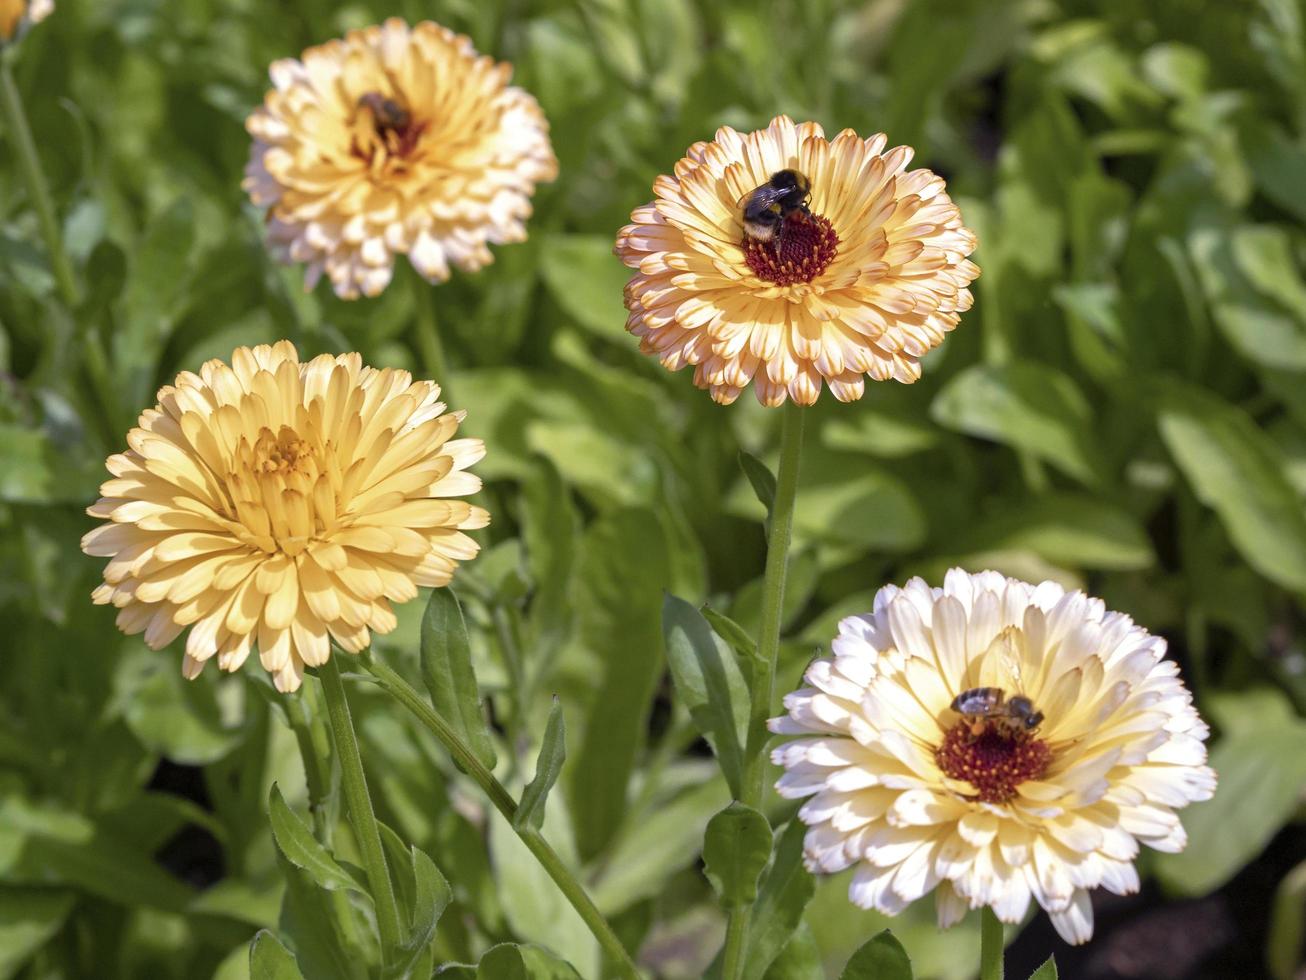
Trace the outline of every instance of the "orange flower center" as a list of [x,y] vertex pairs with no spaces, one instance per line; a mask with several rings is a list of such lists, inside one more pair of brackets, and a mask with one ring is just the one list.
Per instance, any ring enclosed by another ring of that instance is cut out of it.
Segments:
[[986,803],[1001,804],[1013,799],[1021,782],[1042,778],[1050,763],[1053,754],[1046,742],[1025,731],[1013,731],[1007,726],[988,724],[976,735],[971,721],[964,719],[957,723],[946,733],[943,743],[935,752],[936,762],[944,774],[952,778],[967,781],[977,789],[973,799]]
[[353,123],[350,152],[368,163],[371,170],[379,171],[391,166],[402,168],[417,146],[426,124],[415,120],[410,111],[395,99],[376,92],[366,94],[359,99]]
[[242,438],[234,453],[232,471],[226,478],[227,492],[242,541],[267,553],[280,552],[292,557],[303,551],[309,543],[334,529],[337,523],[337,493],[341,490],[339,475],[332,463],[330,446],[319,447],[311,432],[307,437],[285,424],[276,432],[264,425],[253,443]]
[[784,286],[810,282],[826,270],[837,254],[839,240],[830,222],[823,216],[798,210],[791,210],[774,237],[768,243],[747,237],[743,244],[746,264],[750,270],[762,280]]

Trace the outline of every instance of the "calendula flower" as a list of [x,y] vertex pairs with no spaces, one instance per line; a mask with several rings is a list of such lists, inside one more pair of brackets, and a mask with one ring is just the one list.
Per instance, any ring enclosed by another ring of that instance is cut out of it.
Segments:
[[351,653],[368,647],[371,631],[384,634],[397,626],[391,603],[411,600],[420,588],[446,585],[458,562],[475,556],[479,546],[461,531],[486,526],[487,512],[456,498],[477,492],[481,481],[465,470],[485,455],[481,440],[451,438],[466,413],[445,411],[436,383],[413,380],[407,371],[364,367],[358,353],[320,356],[301,364],[291,342],[235,350],[229,365],[214,359],[158,391],[158,402],[127,435],[129,450],[106,460],[112,474],[88,514],[107,521],[82,538],[83,551],[109,560],[93,601],[118,607],[117,626],[159,649],[188,628],[183,673],[193,679],[215,655],[220,668],[235,671],[256,646],[279,691],[297,690],[305,667],[325,663],[332,640]]
[[855,866],[848,895],[854,904],[891,915],[933,890],[941,928],[957,922],[968,908],[991,907],[1003,922],[1019,922],[1032,899],[1048,911],[1061,937],[1074,944],[1091,939],[1094,921],[1088,891],[1099,886],[1120,895],[1137,891],[1140,882],[1133,862],[1141,843],[1167,853],[1182,850],[1187,837],[1174,810],[1212,796],[1217,778],[1206,762],[1207,727],[1198,716],[1174,662],[1163,659],[1166,643],[1094,599],[1047,581],[1035,587],[990,571],[973,575],[954,568],[940,590],[914,578],[902,589],[888,585],[876,595],[872,612],[842,620],[829,657],[818,659],[806,671],[808,686],[785,697],[788,714],[770,722],[774,732],[804,736],[773,751],[773,760],[787,769],[776,786],[784,798],[811,797],[798,812],[807,826],[805,858],[813,872],[836,872]]
[[[751,381],[762,404],[775,407],[790,398],[804,405],[815,402],[824,382],[841,402],[862,397],[866,377],[912,382],[920,376],[919,358],[941,342],[973,300],[967,287],[980,271],[966,258],[977,245],[939,178],[928,170],[905,170],[913,151],[905,146],[886,151],[883,133],[864,140],[848,129],[829,142],[820,126],[780,116],[766,129],[744,135],[723,126],[712,141],[695,143],[670,175],[654,182],[655,201],[632,212],[632,222],[618,234],[615,251],[636,273],[626,287],[627,328],[672,371],[695,364],[694,381],[720,403],[731,403]],[[745,222],[746,203],[759,188],[774,205],[760,216],[769,223]]]
[[274,88],[245,124],[254,141],[243,185],[256,205],[267,208],[269,247],[281,261],[307,263],[306,287],[311,289],[324,271],[338,296],[348,299],[379,294],[391,280],[396,254],[406,254],[413,267],[431,283],[447,280],[450,265],[472,272],[493,261],[487,245],[523,241],[536,182],[552,180],[558,172],[544,116],[532,95],[508,84],[512,67],[476,53],[469,39],[429,21],[411,27],[397,18],[306,50],[300,60],[284,59],[270,66]]
[[0,0],[0,41],[11,41],[21,30],[46,18],[54,9],[54,0]]

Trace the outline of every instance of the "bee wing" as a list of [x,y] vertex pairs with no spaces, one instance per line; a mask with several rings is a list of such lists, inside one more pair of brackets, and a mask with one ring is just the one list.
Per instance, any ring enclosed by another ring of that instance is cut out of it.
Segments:
[[786,192],[785,190],[762,185],[743,197],[739,203],[740,208],[746,216],[758,216],[771,209],[782,200]]

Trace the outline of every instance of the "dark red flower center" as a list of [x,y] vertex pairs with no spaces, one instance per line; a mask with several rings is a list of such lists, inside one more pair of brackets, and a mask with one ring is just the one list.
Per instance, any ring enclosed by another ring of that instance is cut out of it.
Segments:
[[810,282],[824,271],[836,257],[839,240],[830,222],[820,215],[793,209],[785,218],[780,228],[770,241],[765,242],[746,236],[742,244],[748,268],[762,280],[784,286]]
[[974,733],[971,722],[964,719],[956,724],[946,733],[943,743],[936,751],[936,760],[944,775],[971,783],[978,791],[973,798],[986,803],[1002,804],[1012,799],[1023,781],[1041,779],[1050,764],[1052,753],[1048,745],[1032,733],[1023,731],[1016,732],[1000,725],[988,725],[978,734]]

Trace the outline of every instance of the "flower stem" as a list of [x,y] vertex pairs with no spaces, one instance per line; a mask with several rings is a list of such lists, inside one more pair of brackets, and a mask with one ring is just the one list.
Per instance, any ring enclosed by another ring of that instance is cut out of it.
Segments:
[[332,654],[318,670],[325,696],[332,733],[341,768],[342,782],[351,824],[361,852],[375,908],[377,923],[383,949],[387,952],[398,948],[401,943],[399,913],[375,816],[367,787],[360,754],[336,654]]
[[437,713],[420,693],[392,668],[369,655],[364,655],[362,665],[444,745],[458,765],[481,787],[497,810],[501,813],[583,920],[624,979],[639,980],[637,968],[616,934],[575,877],[540,833],[530,828],[519,827],[513,822],[518,805],[507,790],[479,760],[451,726]]
[[1004,974],[1003,954],[1004,948],[1004,934],[1002,925],[991,908],[985,905],[981,910],[981,933],[980,980],[1003,980]]
[[318,702],[308,703],[312,687],[305,685],[299,693],[286,697],[284,703],[291,728],[298,744],[304,767],[309,800],[309,808],[313,821],[315,838],[330,847],[333,828],[330,801],[332,790],[330,745],[329,738],[321,723],[321,715]]
[[[768,735],[766,724],[771,712],[779,650],[788,557],[796,498],[804,419],[803,408],[789,400],[782,410],[781,448],[775,495],[771,508],[764,583],[761,630],[758,642],[759,663],[755,671],[741,802],[759,809],[763,797],[766,760],[764,750]],[[752,906],[743,906],[730,911],[722,963],[724,980],[740,980],[745,966],[744,949]]]
[[36,214],[61,302],[78,326],[78,346],[81,350],[85,369],[103,409],[116,428],[117,402],[113,394],[107,357],[99,335],[83,326],[76,316],[79,296],[72,265],[64,246],[51,195],[37,151],[34,138],[12,70],[10,52],[0,56],[0,107],[23,179]]
[[440,333],[433,300],[433,287],[413,270],[411,277],[416,315],[416,339],[423,366],[427,376],[441,385],[443,401],[450,403],[450,380],[448,374],[448,365]]

